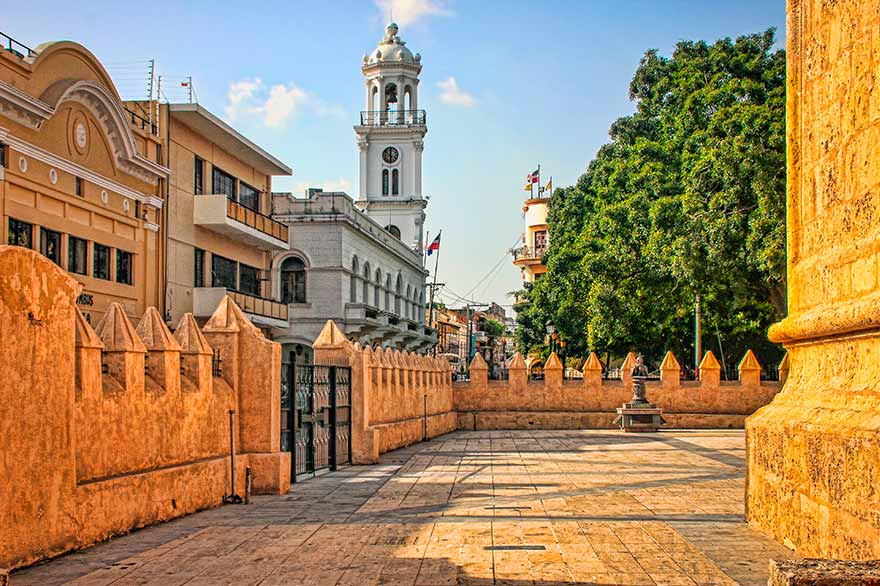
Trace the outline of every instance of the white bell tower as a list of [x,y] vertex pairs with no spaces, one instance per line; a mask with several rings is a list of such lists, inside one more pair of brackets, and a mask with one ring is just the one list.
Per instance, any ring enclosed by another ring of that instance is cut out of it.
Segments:
[[422,162],[423,140],[427,130],[425,112],[418,109],[418,91],[421,56],[411,52],[397,34],[398,26],[392,22],[386,28],[386,34],[372,53],[363,57],[362,71],[365,77],[366,106],[360,117],[360,123],[354,127],[356,134],[360,160],[359,207],[416,252],[422,252],[426,201],[422,196]]

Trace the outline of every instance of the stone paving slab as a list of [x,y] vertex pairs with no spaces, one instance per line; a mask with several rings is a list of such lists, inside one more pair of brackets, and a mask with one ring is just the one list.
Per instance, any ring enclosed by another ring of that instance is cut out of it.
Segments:
[[221,507],[157,526],[18,572],[11,577],[11,586],[72,584],[78,586],[212,586],[216,585],[411,586],[501,585],[686,586],[766,585],[769,560],[791,558],[790,552],[743,523],[744,463],[743,431],[702,431],[634,435],[608,431],[508,431],[458,432],[385,455],[379,465],[348,468],[296,484],[286,496],[257,497],[253,504]]

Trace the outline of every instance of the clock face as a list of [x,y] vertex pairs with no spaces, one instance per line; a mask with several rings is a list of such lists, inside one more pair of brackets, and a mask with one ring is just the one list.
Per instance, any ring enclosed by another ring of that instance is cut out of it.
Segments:
[[388,164],[392,164],[396,163],[399,157],[399,151],[394,147],[387,147],[383,150],[382,157],[384,162]]

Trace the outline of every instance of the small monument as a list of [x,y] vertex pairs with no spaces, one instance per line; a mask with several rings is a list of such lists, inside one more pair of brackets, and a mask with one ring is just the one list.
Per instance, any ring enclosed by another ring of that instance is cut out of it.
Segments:
[[660,426],[666,423],[662,416],[662,410],[654,404],[649,402],[646,397],[646,380],[648,372],[644,364],[643,357],[640,353],[636,359],[632,374],[633,395],[630,402],[625,403],[621,408],[617,408],[618,417],[613,422],[619,425],[620,429],[627,432],[656,432]]

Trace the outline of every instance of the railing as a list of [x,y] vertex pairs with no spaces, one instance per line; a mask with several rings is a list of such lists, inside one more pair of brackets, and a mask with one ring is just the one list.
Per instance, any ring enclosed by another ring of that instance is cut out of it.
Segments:
[[24,44],[17,41],[11,37],[1,32],[0,33],[0,41],[2,41],[3,47],[6,51],[14,54],[20,58],[24,59],[26,57],[33,57],[37,55],[37,52]]
[[426,114],[425,110],[407,110],[383,111],[361,111],[360,119],[362,126],[410,125],[426,125]]
[[514,260],[540,260],[548,250],[546,246],[534,248],[523,246],[523,247],[513,250]]
[[288,242],[288,226],[274,220],[268,216],[264,215],[228,198],[227,200],[227,216],[232,219],[285,242]]
[[288,305],[280,302],[232,290],[227,290],[227,293],[239,306],[245,312],[260,316],[282,320],[288,320]]
[[129,114],[132,125],[139,128],[144,131],[156,136],[158,135],[158,126],[147,119],[126,107],[125,110]]

